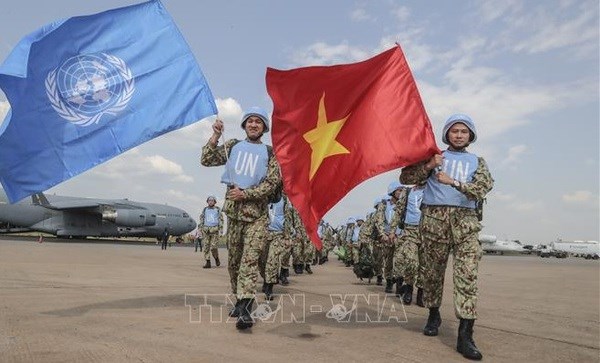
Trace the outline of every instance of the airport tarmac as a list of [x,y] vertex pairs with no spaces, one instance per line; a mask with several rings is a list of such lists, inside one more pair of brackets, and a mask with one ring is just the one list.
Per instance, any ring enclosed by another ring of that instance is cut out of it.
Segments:
[[[97,243],[53,243],[3,238],[0,242],[0,362],[36,362],[94,361],[109,362],[268,361],[312,362],[319,361],[431,362],[467,361],[455,351],[458,322],[453,313],[450,266],[447,272],[444,300],[441,310],[443,321],[438,338],[421,335],[428,311],[414,305],[403,307],[397,298],[384,295],[382,287],[357,280],[352,271],[334,258],[324,265],[315,267],[313,275],[291,275],[289,287],[275,286],[275,292],[285,292],[267,307],[261,294],[259,298],[264,313],[249,332],[238,332],[233,322],[219,319],[219,311],[225,314],[229,280],[226,266],[202,270],[203,255],[188,247],[174,247],[162,252],[159,245],[136,245]],[[479,319],[476,324],[474,337],[487,362],[599,362],[600,349],[600,265],[598,261],[571,258],[559,260],[527,256],[484,256],[480,265]],[[226,261],[225,250],[220,249],[221,260]]]

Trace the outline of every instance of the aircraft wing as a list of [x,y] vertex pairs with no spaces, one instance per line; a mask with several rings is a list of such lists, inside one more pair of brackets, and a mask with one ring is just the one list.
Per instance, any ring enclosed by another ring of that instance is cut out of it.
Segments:
[[115,208],[126,209],[147,209],[126,200],[106,200],[82,198],[78,199],[72,198],[65,200],[57,200],[50,202],[43,193],[38,193],[31,196],[33,204],[42,206],[49,209],[58,210],[93,210],[99,207],[108,206]]

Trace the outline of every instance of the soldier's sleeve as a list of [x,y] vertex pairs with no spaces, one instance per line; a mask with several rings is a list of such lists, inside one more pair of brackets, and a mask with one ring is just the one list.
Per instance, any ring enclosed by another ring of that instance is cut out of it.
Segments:
[[295,220],[294,219],[293,208],[289,202],[288,201],[285,205],[284,212],[284,234],[287,238],[291,238],[293,236]]
[[205,209],[203,209],[199,217],[198,223],[198,227],[199,229],[203,227],[204,223],[205,213]]
[[461,183],[461,187],[459,189],[468,199],[473,200],[483,200],[486,195],[492,190],[494,184],[494,180],[492,177],[486,162],[483,158],[479,157],[478,160],[478,166],[475,172],[471,182],[467,183]]
[[222,235],[223,233],[223,229],[224,221],[223,214],[220,209],[221,208],[218,208],[219,222],[218,227],[219,225],[219,235]]
[[400,175],[399,179],[402,184],[420,184],[424,182],[429,176],[431,172],[425,169],[425,165],[429,160],[425,160],[414,164],[410,165],[403,168]]
[[271,157],[269,161],[266,177],[257,185],[253,187],[244,190],[245,195],[247,200],[259,200],[267,198],[270,194],[274,192],[276,188],[280,187],[282,182],[279,166],[275,157]]
[[200,159],[201,165],[209,167],[212,166],[218,166],[225,165],[227,161],[228,156],[226,150],[229,152],[235,143],[237,143],[237,140],[233,139],[227,141],[222,145],[214,147],[208,142],[202,149],[202,153]]
[[406,214],[406,210],[408,193],[409,189],[404,187],[401,192],[400,196],[395,206],[394,211],[390,225],[390,231],[395,231],[402,223],[403,218]]
[[385,203],[380,203],[375,213],[374,220],[374,227],[380,236],[384,235],[385,227]]
[[373,217],[371,214],[363,224],[361,227],[359,234],[359,244],[361,244],[366,243],[368,238],[372,235],[373,225]]

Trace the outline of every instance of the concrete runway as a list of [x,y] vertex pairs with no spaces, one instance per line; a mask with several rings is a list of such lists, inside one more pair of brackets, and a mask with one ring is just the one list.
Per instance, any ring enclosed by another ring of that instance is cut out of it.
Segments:
[[[157,362],[245,360],[249,361],[345,361],[407,362],[466,361],[455,350],[458,323],[453,313],[451,268],[449,263],[442,313],[443,322],[438,337],[425,337],[421,332],[427,316],[426,310],[413,305],[404,308],[394,296],[386,297],[381,287],[356,280],[352,271],[333,258],[326,265],[315,267],[313,275],[292,275],[289,287],[275,286],[275,291],[285,293],[269,305],[262,305],[262,313],[277,311],[270,316],[263,314],[250,332],[237,332],[234,323],[220,320],[218,312],[225,314],[229,280],[226,265],[208,270],[202,269],[203,257],[188,247],[174,247],[162,252],[159,245],[136,245],[89,243],[46,243],[9,239],[0,240],[0,362],[128,361]],[[598,362],[600,351],[600,265],[598,261],[571,258],[560,260],[526,256],[484,256],[480,268],[479,318],[475,327],[475,341],[488,362]],[[225,250],[220,250],[222,261],[226,261]],[[265,302],[261,293],[257,302]]]

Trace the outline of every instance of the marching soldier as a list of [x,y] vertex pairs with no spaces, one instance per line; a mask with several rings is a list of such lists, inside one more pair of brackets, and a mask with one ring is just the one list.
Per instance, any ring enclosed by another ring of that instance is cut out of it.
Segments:
[[[409,305],[412,303],[413,286],[418,282],[417,297],[417,305],[424,307],[423,300],[422,277],[419,273],[420,263],[420,251],[421,239],[418,227],[421,215],[420,208],[424,189],[424,185],[418,185],[411,188],[408,194],[404,212],[401,214],[405,215],[404,222],[400,227],[403,229],[403,233],[398,242],[394,258],[395,262],[394,269],[394,274],[397,280],[397,295],[402,298],[404,304]],[[393,228],[400,223],[399,218],[393,222]]]
[[207,206],[204,208],[199,218],[199,222],[201,234],[201,237],[204,241],[204,256],[206,263],[202,268],[211,268],[211,258],[210,260],[211,252],[216,266],[220,266],[220,262],[218,254],[218,245],[219,239],[223,232],[223,217],[220,208],[216,204],[216,198],[212,195],[207,198]]
[[450,146],[447,150],[428,159],[403,169],[399,178],[403,183],[418,184],[426,181],[422,204],[422,214],[419,226],[422,240],[424,285],[424,305],[429,308],[429,316],[423,332],[428,336],[436,336],[441,322],[439,308],[441,304],[445,271],[449,254],[453,253],[454,304],[456,317],[460,319],[457,343],[457,351],[468,359],[481,360],[482,355],[473,341],[473,327],[476,317],[478,264],[483,252],[478,241],[478,233],[481,229],[478,207],[493,187],[493,179],[484,159],[466,151],[467,146],[476,141],[477,134],[473,120],[468,115],[454,114],[446,121],[442,134],[442,141]]
[[231,139],[218,147],[218,142],[224,128],[223,122],[217,119],[213,125],[213,134],[202,150],[201,163],[205,166],[216,166],[225,165],[225,171],[220,181],[227,186],[226,198],[222,210],[228,216],[226,237],[229,257],[228,266],[232,290],[237,298],[236,306],[229,314],[234,317],[239,317],[235,326],[239,329],[251,328],[254,322],[250,313],[254,302],[258,272],[259,259],[265,243],[269,218],[268,209],[269,199],[280,189],[282,184],[279,167],[271,147],[262,143],[261,138],[269,129],[269,118],[266,112],[258,107],[253,107],[243,115],[240,126],[245,130],[247,138],[242,141]]

